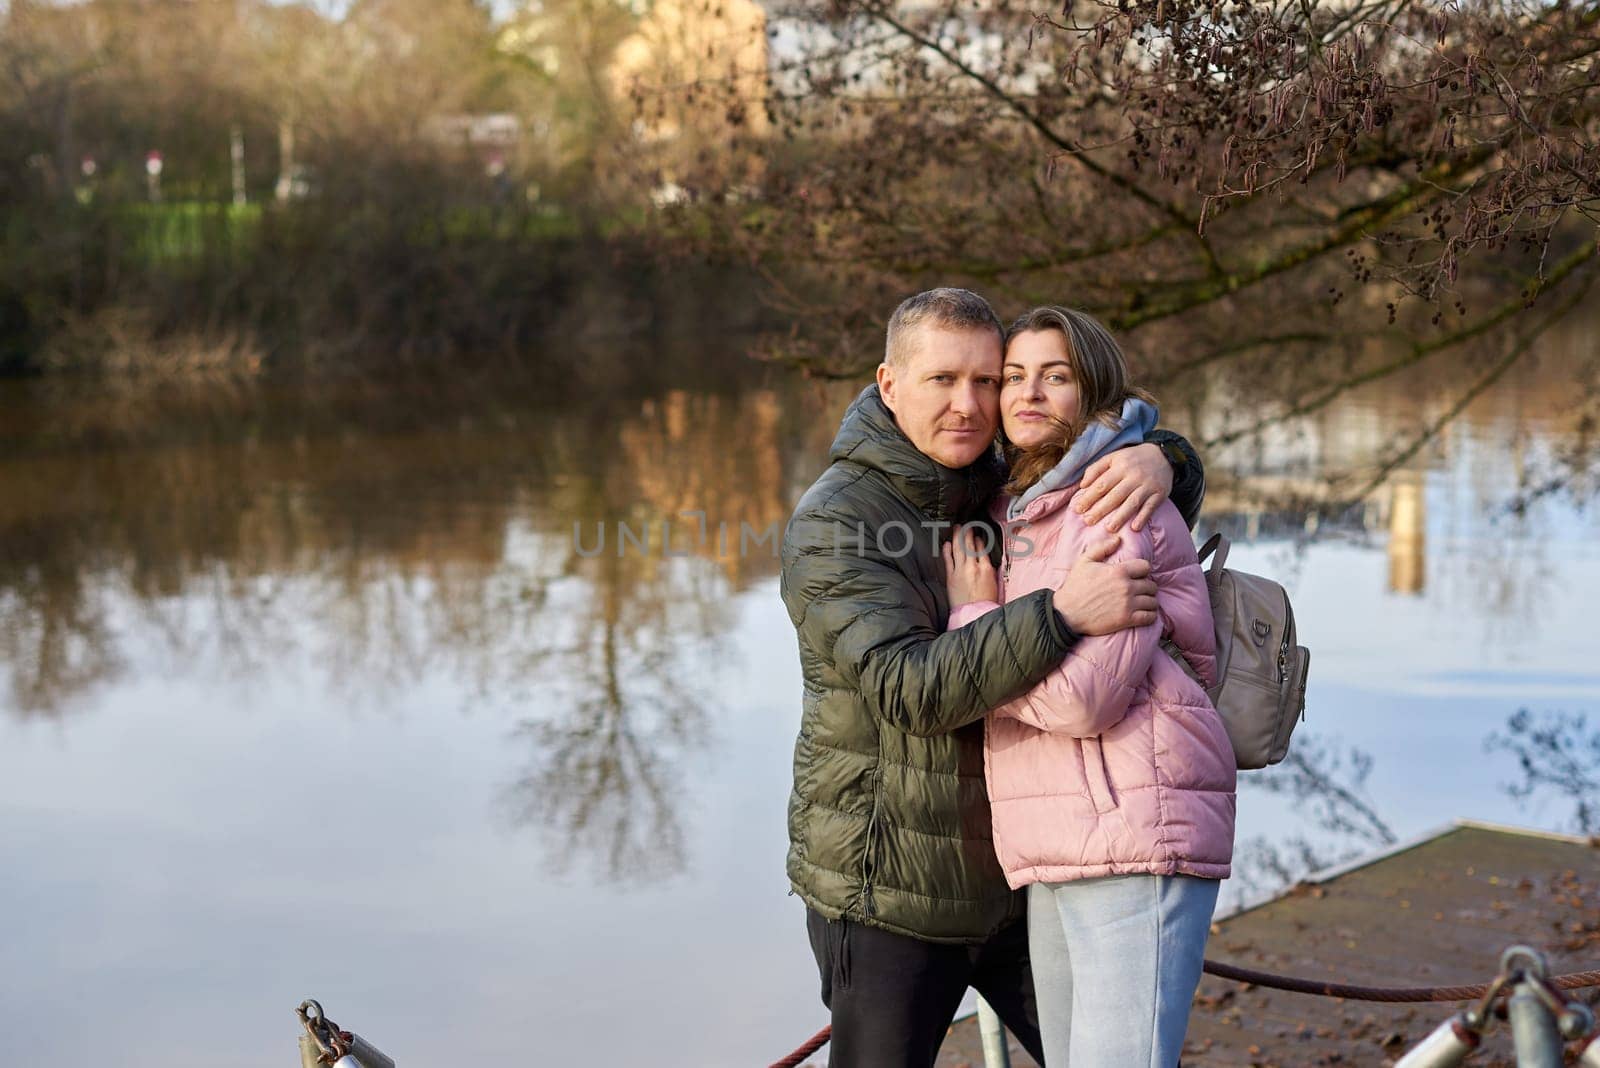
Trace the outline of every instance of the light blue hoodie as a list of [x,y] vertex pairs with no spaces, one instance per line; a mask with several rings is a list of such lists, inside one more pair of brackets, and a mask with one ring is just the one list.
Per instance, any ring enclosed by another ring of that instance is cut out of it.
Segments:
[[1008,519],[1017,519],[1032,501],[1052,490],[1071,485],[1081,480],[1084,470],[1102,456],[1125,446],[1141,443],[1158,422],[1159,410],[1148,402],[1132,397],[1125,400],[1117,423],[1114,427],[1093,420],[1073,443],[1060,461],[1048,472],[1022,494],[1012,500],[1008,509]]

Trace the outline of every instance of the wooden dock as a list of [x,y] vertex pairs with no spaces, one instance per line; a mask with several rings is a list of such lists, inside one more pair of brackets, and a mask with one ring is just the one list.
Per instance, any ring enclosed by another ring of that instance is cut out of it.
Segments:
[[[1492,979],[1504,948],[1519,941],[1544,951],[1554,973],[1600,969],[1600,841],[1464,822],[1415,841],[1318,874],[1267,902],[1217,919],[1207,955],[1214,960],[1278,974],[1375,986],[1471,985]],[[1464,1003],[1388,1005],[1286,993],[1206,976],[1195,999],[1183,1064],[1188,1068],[1285,1068],[1389,1064]],[[957,1020],[941,1052],[938,1068],[981,1067],[982,1057],[975,1018]],[[1507,1030],[1498,1025],[1470,1064],[1512,1066]],[[1013,1042],[1013,1068],[1038,1068]],[[1594,1000],[1600,991],[1579,992]]]

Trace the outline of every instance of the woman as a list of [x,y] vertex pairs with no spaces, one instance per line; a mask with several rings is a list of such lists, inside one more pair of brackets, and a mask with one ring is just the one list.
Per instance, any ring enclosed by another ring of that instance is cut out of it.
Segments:
[[[986,771],[996,851],[1012,888],[1027,887],[1031,959],[1048,1068],[1172,1068],[1178,1061],[1220,881],[1230,873],[1235,805],[1235,765],[1230,743],[1203,687],[1214,682],[1215,648],[1207,591],[1191,537],[1175,506],[1163,501],[1140,530],[1126,529],[1113,560],[1145,558],[1157,587],[1157,622],[1102,637],[1081,638],[1058,670],[1030,692],[990,712],[986,727]],[[1058,582],[1088,546],[1104,540],[1107,531],[1088,525],[1072,500],[1088,466],[1117,448],[1140,441],[1158,415],[1148,395],[1130,386],[1123,353],[1099,322],[1072,310],[1049,307],[1026,314],[1008,330],[1000,405],[1012,480],[993,510],[1008,531],[1000,576],[972,538],[947,553],[953,629],[1006,601]],[[1189,672],[1162,648],[1164,638],[1183,656]]]

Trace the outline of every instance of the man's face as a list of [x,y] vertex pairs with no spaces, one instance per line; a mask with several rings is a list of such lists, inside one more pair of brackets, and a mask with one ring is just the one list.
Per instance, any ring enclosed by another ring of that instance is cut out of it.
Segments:
[[963,468],[977,460],[991,445],[998,423],[1002,346],[993,330],[929,326],[918,329],[913,337],[913,350],[903,366],[881,363],[876,376],[885,405],[894,413],[898,426],[921,452],[948,468]]

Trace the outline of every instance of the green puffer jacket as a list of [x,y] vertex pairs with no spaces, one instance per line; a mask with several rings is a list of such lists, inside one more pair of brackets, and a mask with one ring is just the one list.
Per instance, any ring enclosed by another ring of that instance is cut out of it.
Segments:
[[[789,809],[788,873],[794,890],[810,907],[829,919],[844,917],[930,942],[980,943],[1023,910],[995,858],[984,778],[982,718],[987,710],[1027,690],[1061,661],[1075,640],[1044,591],[1015,601],[954,632],[944,630],[949,607],[938,544],[948,539],[951,526],[978,519],[1005,476],[999,460],[989,454],[964,470],[946,469],[913,447],[871,385],[850,405],[830,452],[831,466],[803,497],[784,532],[780,589],[798,637],[805,691]],[[1204,478],[1186,441],[1158,431],[1164,442],[1174,442],[1193,465],[1180,465],[1174,496],[1197,509]]]

